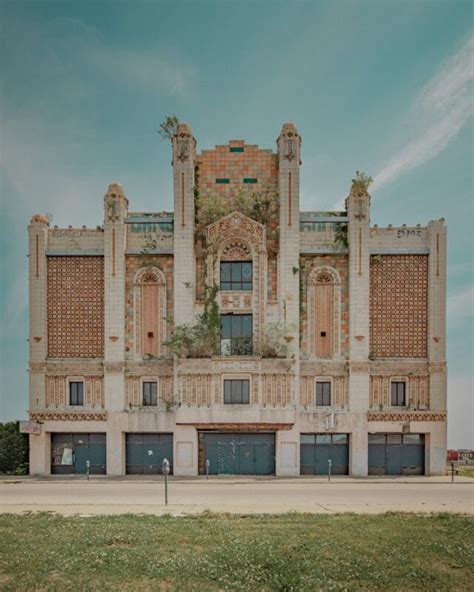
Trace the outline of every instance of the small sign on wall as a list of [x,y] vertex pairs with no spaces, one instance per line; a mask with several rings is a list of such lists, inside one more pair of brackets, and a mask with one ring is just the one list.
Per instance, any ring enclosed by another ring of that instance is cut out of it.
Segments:
[[30,421],[20,421],[19,424],[19,429],[20,433],[34,434],[38,435],[41,434],[41,426],[38,422]]

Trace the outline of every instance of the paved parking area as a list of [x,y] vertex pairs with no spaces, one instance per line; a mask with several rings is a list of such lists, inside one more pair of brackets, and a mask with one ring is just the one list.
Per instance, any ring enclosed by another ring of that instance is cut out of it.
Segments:
[[8,513],[46,511],[69,515],[136,513],[162,514],[168,512],[175,515],[198,513],[208,510],[241,514],[256,513],[279,513],[293,511],[319,513],[353,512],[360,513],[379,513],[389,511],[422,512],[448,512],[474,514],[474,480],[460,477],[453,485],[447,477],[429,478],[404,478],[359,480],[347,478],[335,478],[330,482],[320,478],[284,479],[280,478],[210,478],[208,482],[203,478],[169,478],[169,505],[164,505],[164,482],[162,477],[143,479],[93,477],[89,482],[84,478],[51,478],[43,479],[27,478],[11,478],[0,480],[0,511]]

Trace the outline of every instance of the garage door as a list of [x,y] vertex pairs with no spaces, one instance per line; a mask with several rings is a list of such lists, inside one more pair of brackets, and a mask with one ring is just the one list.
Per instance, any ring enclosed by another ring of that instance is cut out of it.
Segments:
[[162,464],[165,457],[170,463],[170,471],[172,474],[173,466],[173,435],[161,433],[130,433],[126,435],[126,474],[162,474]]
[[85,474],[87,471],[87,461],[90,461],[90,474],[106,474],[106,437],[105,433],[78,433],[74,434],[66,433],[51,433],[51,474]]
[[369,434],[369,474],[376,475],[420,475],[424,474],[424,457],[425,443],[423,434]]
[[345,475],[349,472],[349,464],[348,434],[301,434],[300,447],[300,474],[305,475],[328,475],[328,461],[331,460],[331,474]]
[[275,473],[275,433],[235,433],[199,432],[199,474],[206,474],[205,462],[209,459],[209,474],[216,475],[270,475]]

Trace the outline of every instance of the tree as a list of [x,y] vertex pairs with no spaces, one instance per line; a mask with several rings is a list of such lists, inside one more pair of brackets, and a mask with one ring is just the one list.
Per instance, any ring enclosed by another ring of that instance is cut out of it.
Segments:
[[176,135],[178,126],[180,122],[176,115],[167,116],[160,125],[158,132],[164,140],[171,140],[174,135]]
[[19,432],[19,421],[14,422],[0,423],[0,473],[15,474],[20,475],[28,473],[29,443],[27,434],[23,434]]

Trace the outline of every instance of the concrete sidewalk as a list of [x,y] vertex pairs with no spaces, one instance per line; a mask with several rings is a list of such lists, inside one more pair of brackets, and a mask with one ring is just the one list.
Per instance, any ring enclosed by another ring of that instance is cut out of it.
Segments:
[[169,482],[169,506],[164,506],[164,483],[162,477],[144,478],[105,478],[93,477],[90,481],[80,478],[8,478],[0,482],[0,511],[10,513],[44,511],[55,512],[66,515],[79,514],[83,515],[133,513],[164,514],[181,515],[199,513],[207,510],[240,514],[263,513],[280,513],[294,511],[317,513],[353,512],[360,513],[380,513],[388,511],[419,512],[423,513],[446,512],[474,514],[474,480],[458,477],[454,484],[446,477],[421,477],[353,479],[345,477],[336,477],[330,482],[323,478],[209,478],[171,478]]

